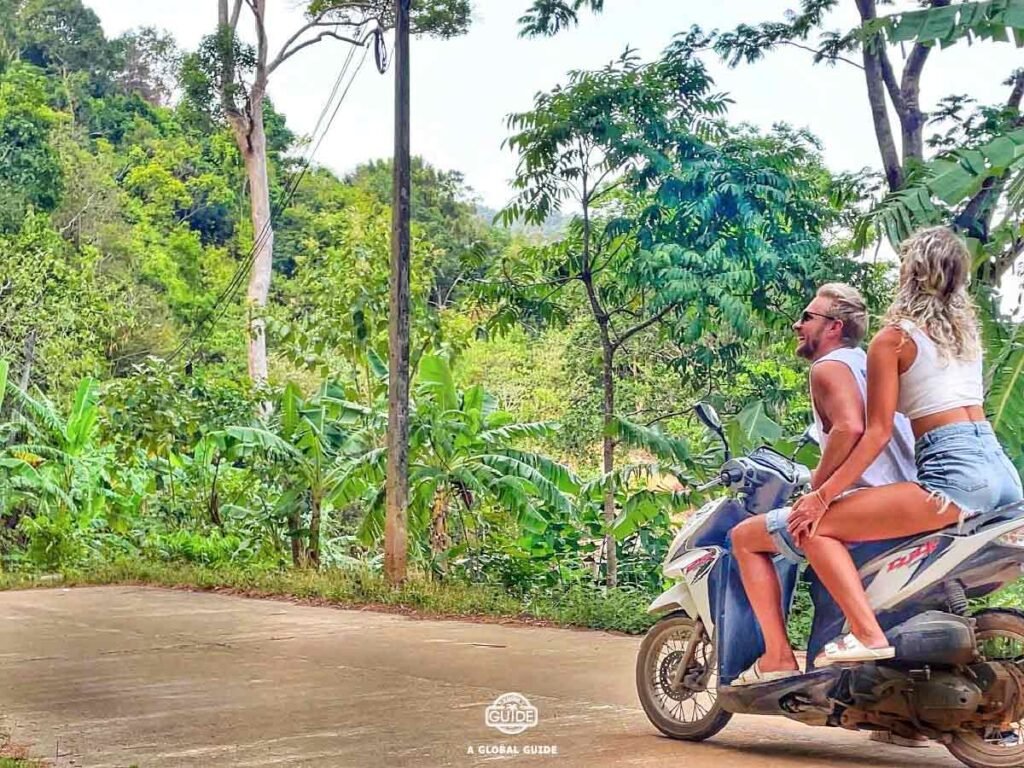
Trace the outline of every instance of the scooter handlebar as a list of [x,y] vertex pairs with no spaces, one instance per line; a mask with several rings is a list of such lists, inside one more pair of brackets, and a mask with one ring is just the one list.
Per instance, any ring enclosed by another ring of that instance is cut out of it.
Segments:
[[696,492],[703,492],[711,489],[722,484],[722,477],[720,476],[696,487]]

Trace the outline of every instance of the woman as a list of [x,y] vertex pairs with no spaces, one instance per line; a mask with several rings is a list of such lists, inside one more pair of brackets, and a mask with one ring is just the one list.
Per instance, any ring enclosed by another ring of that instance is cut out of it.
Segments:
[[[898,292],[884,319],[884,326],[869,344],[865,431],[844,462],[816,490],[797,500],[786,522],[788,530],[846,616],[851,632],[826,645],[815,666],[888,659],[895,655],[874,615],[847,547],[847,543],[892,539],[941,529],[973,516],[1023,499],[1020,477],[999,445],[983,411],[982,357],[975,309],[966,290],[972,261],[963,241],[949,229],[938,227],[921,231],[902,245]],[[917,483],[905,482],[846,493],[889,443],[897,410],[909,417],[916,442]],[[732,683],[741,685],[798,674],[791,647],[779,653],[777,637],[775,647]],[[762,628],[782,625],[774,607],[756,609]]]

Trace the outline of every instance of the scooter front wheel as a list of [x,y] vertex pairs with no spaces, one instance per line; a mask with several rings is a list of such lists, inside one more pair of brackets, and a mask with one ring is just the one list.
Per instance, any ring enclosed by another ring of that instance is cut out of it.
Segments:
[[[636,679],[638,694],[644,710],[652,724],[668,737],[682,740],[699,741],[715,736],[729,721],[733,715],[722,709],[718,701],[716,656],[712,640],[694,621],[682,613],[673,613],[663,618],[649,630],[640,647],[636,665]],[[691,662],[682,675],[678,673],[690,642],[699,631]]]

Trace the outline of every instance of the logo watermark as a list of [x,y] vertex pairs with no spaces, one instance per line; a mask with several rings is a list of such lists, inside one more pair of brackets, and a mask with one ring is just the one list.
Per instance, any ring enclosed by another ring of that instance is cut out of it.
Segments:
[[[484,720],[486,726],[494,729],[507,736],[517,736],[538,725],[539,721],[539,711],[524,695],[516,692],[510,692],[501,695],[485,709]],[[525,743],[492,743],[490,744],[471,744],[467,746],[467,755],[494,757],[548,756],[555,757],[559,755],[558,745]]]
[[506,735],[518,735],[537,725],[539,721],[538,711],[525,696],[516,692],[511,692],[500,695],[485,711],[485,724],[489,727],[493,728]]

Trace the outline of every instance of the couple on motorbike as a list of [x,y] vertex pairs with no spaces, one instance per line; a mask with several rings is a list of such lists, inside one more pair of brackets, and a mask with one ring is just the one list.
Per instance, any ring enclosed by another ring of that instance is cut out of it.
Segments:
[[935,531],[1022,499],[1021,479],[998,443],[983,411],[982,355],[976,313],[967,289],[972,263],[964,242],[947,227],[924,229],[902,245],[898,291],[865,355],[859,346],[867,331],[867,310],[857,290],[837,283],[823,286],[794,326],[800,355],[812,361],[810,374],[812,405],[823,456],[812,477],[811,490],[792,507],[747,519],[732,531],[732,547],[749,600],[762,629],[766,652],[732,683],[733,687],[777,680],[799,674],[797,662],[785,631],[780,585],[771,558],[777,554],[800,561],[806,559],[844,612],[850,631],[832,641],[814,661],[814,667],[889,659],[895,655],[873,612],[846,544],[890,539]]

